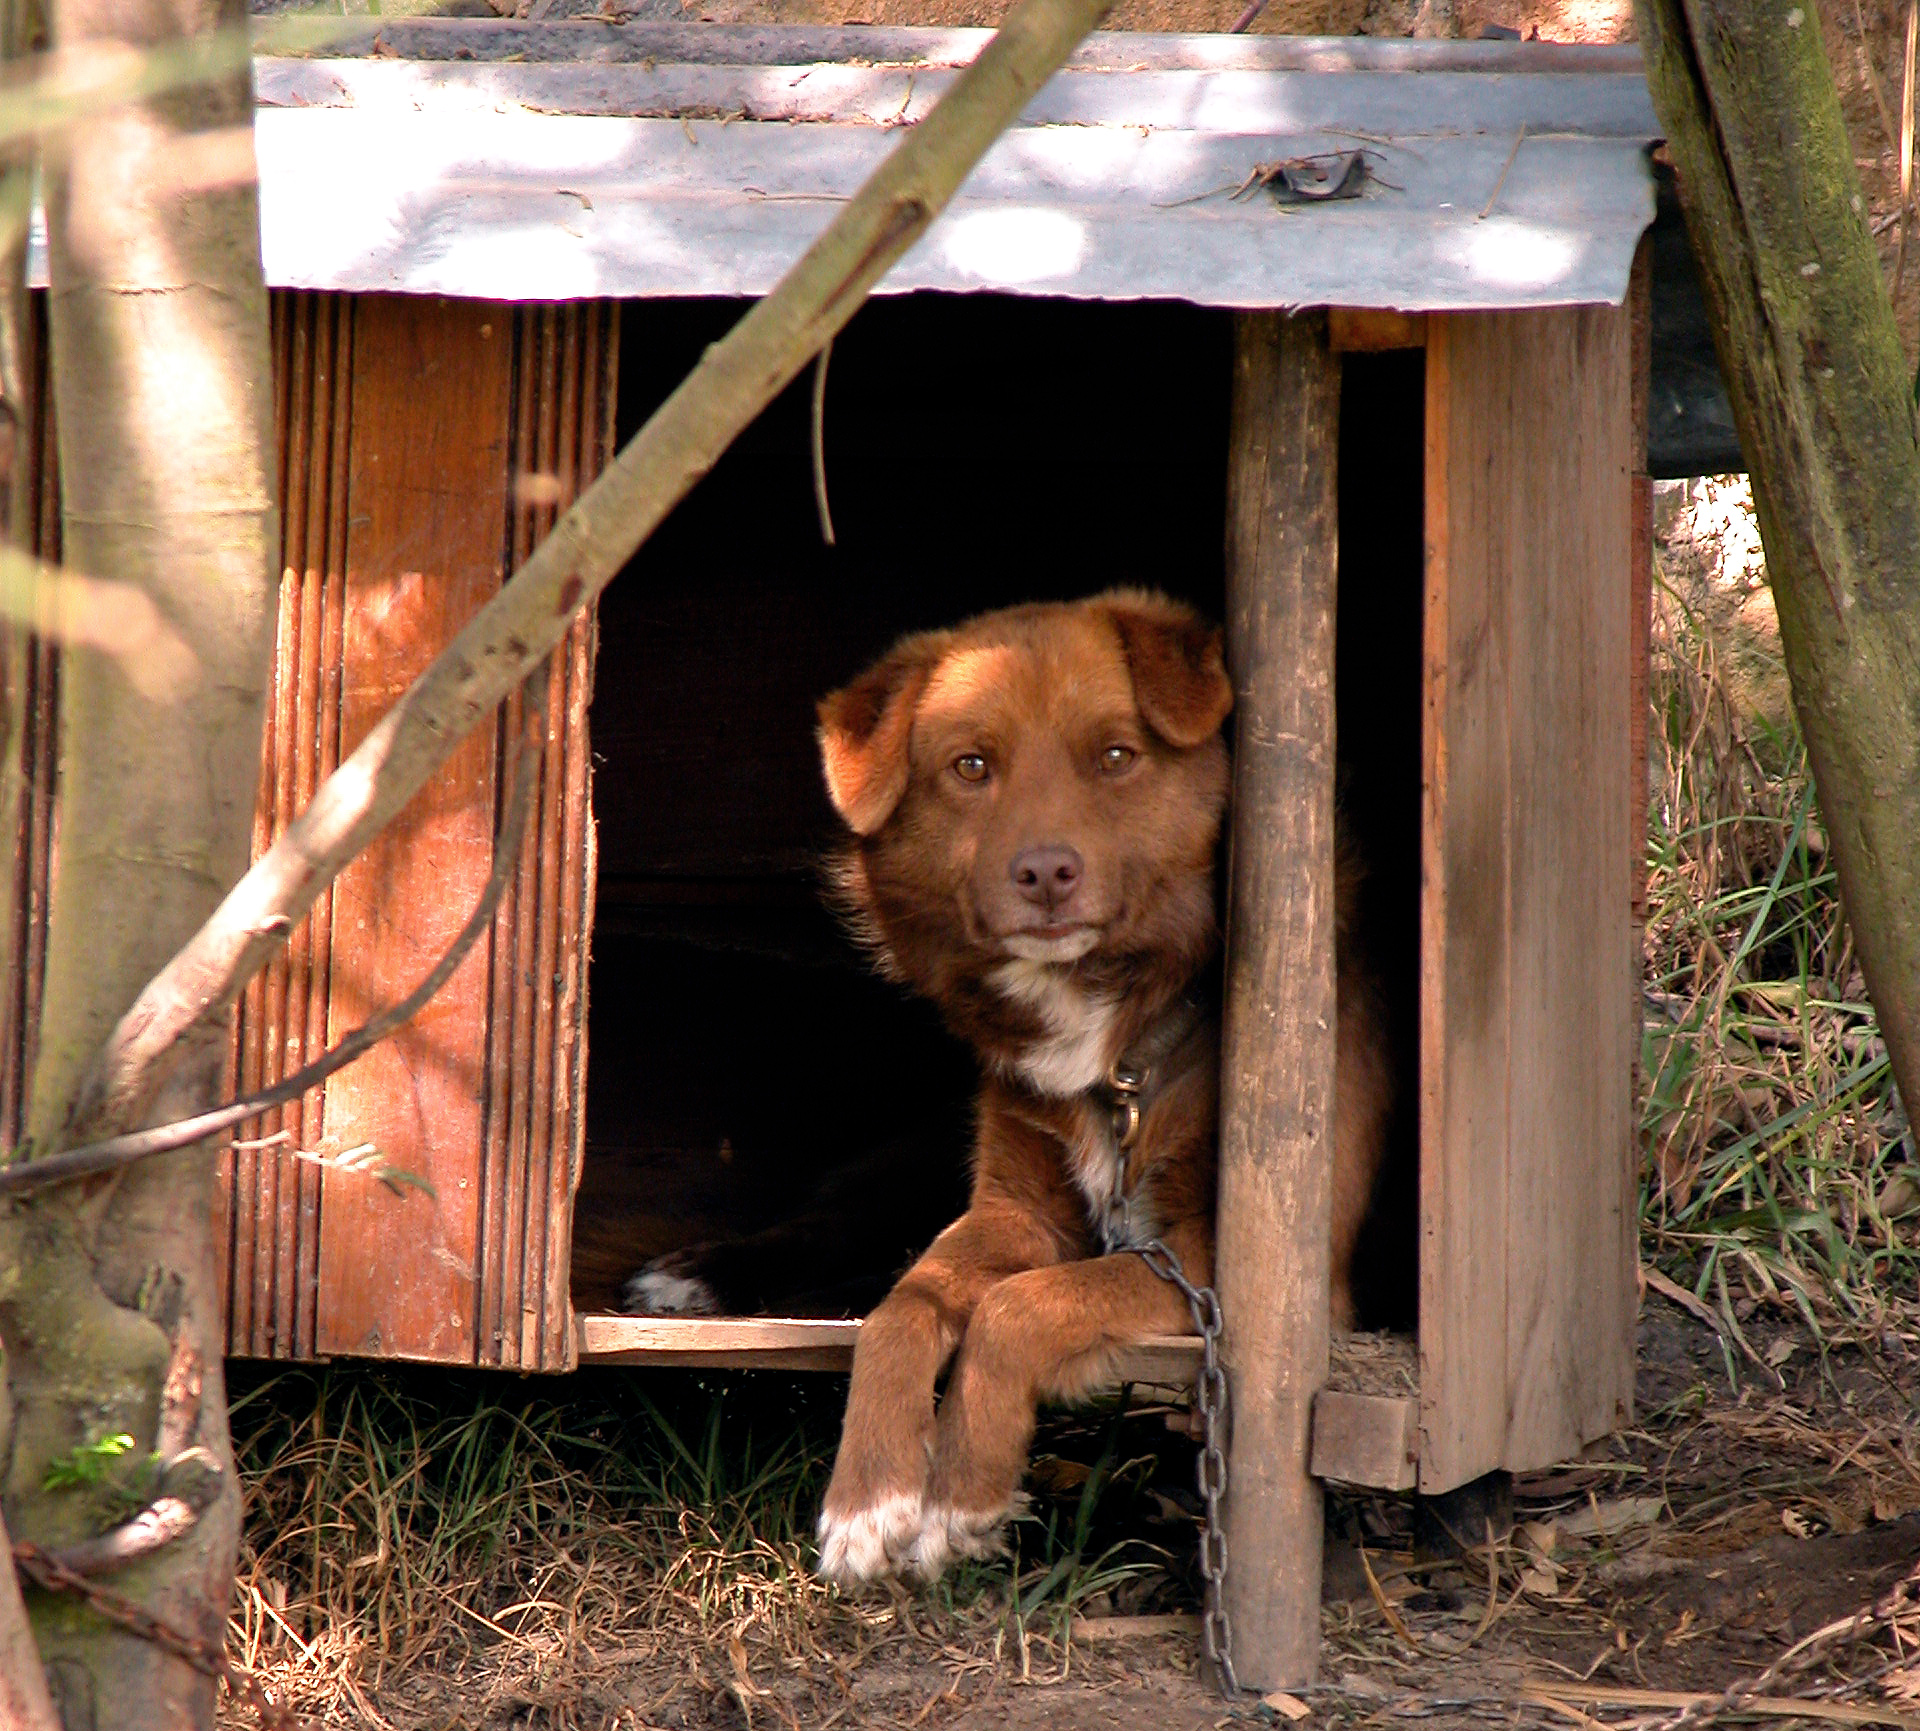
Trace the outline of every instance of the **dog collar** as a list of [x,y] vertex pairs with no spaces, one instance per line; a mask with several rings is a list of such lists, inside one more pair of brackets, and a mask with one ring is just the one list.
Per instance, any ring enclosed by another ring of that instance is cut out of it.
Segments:
[[1200,1024],[1205,1014],[1194,1000],[1183,998],[1172,1006],[1109,1065],[1105,1079],[1088,1090],[1088,1095],[1108,1109],[1110,1130],[1116,1149],[1124,1155],[1137,1141],[1145,1106],[1157,1088],[1161,1066],[1180,1049]]
[[1087,1091],[1087,1098],[1106,1109],[1108,1129],[1114,1146],[1113,1185],[1100,1223],[1103,1246],[1108,1252],[1131,1247],[1133,1235],[1130,1153],[1139,1136],[1145,1110],[1159,1088],[1167,1062],[1180,1050],[1205,1019],[1205,1011],[1190,998],[1177,1001],[1109,1066],[1106,1077]]

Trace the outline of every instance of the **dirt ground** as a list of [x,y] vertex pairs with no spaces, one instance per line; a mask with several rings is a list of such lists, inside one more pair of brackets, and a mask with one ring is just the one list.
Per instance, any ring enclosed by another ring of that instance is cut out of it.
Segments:
[[[1412,1499],[1368,1494],[1330,1497],[1321,1683],[1283,1699],[1224,1702],[1201,1675],[1192,1612],[1112,1615],[1114,1594],[1088,1597],[1070,1623],[1046,1605],[1021,1624],[993,1592],[961,1605],[909,1594],[824,1602],[806,1631],[771,1646],[665,1628],[610,1650],[586,1638],[553,1647],[535,1685],[500,1695],[483,1659],[466,1675],[417,1672],[366,1698],[367,1723],[685,1731],[707,1727],[1147,1728],[1174,1731],[1299,1720],[1346,1728],[1398,1721],[1651,1729],[1739,1716],[1920,1727],[1920,1607],[1846,1626],[1920,1565],[1920,1420],[1914,1320],[1886,1321],[1873,1348],[1821,1351],[1795,1319],[1765,1306],[1737,1305],[1738,1340],[1649,1293],[1642,1310],[1637,1427],[1592,1448],[1588,1458],[1518,1480],[1513,1533],[1470,1556],[1436,1559],[1414,1545]],[[1803,1657],[1749,1701],[1726,1700],[1822,1629]]]

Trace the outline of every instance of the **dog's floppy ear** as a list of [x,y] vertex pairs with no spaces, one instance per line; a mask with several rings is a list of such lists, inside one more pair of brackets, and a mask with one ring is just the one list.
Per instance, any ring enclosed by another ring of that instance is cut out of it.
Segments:
[[818,738],[828,792],[835,809],[858,836],[872,836],[884,825],[903,797],[909,778],[909,745],[913,714],[926,682],[949,640],[947,633],[923,633],[903,640],[853,682],[822,699],[818,707]]
[[1142,717],[1167,742],[1182,749],[1198,746],[1218,731],[1233,706],[1234,692],[1224,664],[1222,632],[1185,605],[1145,591],[1119,591],[1108,600],[1107,609],[1119,634]]

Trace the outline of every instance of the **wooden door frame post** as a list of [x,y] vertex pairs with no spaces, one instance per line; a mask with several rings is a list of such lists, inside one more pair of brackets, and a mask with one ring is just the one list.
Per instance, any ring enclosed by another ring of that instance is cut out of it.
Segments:
[[1308,1471],[1312,1399],[1329,1372],[1329,1239],[1335,1062],[1334,699],[1339,361],[1329,348],[1324,317],[1259,313],[1236,318],[1229,468],[1226,578],[1228,655],[1237,697],[1224,1016],[1217,1283],[1226,1324],[1222,1350],[1230,1383],[1232,1438],[1226,1518],[1229,1553],[1226,1593],[1239,1681],[1262,1689],[1311,1682],[1318,1665],[1324,1509],[1321,1487]]

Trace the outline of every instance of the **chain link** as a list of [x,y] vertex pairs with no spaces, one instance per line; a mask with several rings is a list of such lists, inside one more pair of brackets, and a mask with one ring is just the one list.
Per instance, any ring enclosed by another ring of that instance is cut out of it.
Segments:
[[1188,1278],[1177,1254],[1158,1237],[1123,1247],[1136,1254],[1157,1277],[1175,1286],[1185,1297],[1202,1344],[1202,1365],[1196,1384],[1196,1403],[1202,1420],[1203,1440],[1196,1464],[1197,1485],[1206,1511],[1199,1543],[1199,1562],[1204,1584],[1203,1647],[1218,1671],[1223,1695],[1233,1698],[1240,1690],[1231,1655],[1232,1626],[1224,1600],[1224,1583],[1228,1562],[1228,1544],[1220,1507],[1227,1488],[1227,1466],[1222,1437],[1227,1408],[1227,1382],[1217,1354],[1224,1323],[1217,1295],[1210,1286],[1196,1286]]
[[287,1705],[272,1702],[251,1672],[230,1662],[222,1647],[168,1622],[127,1597],[101,1585],[65,1565],[57,1556],[29,1541],[12,1541],[13,1563],[20,1574],[42,1590],[75,1596],[106,1620],[155,1645],[207,1676],[224,1683],[231,1694],[246,1702],[256,1714],[262,1731],[300,1731],[302,1722]]
[[1240,1690],[1231,1655],[1232,1627],[1223,1596],[1229,1549],[1220,1506],[1227,1490],[1227,1464],[1222,1440],[1228,1401],[1227,1379],[1217,1356],[1224,1320],[1215,1289],[1191,1283],[1177,1254],[1160,1237],[1139,1238],[1132,1193],[1130,1155],[1142,1124],[1142,1097],[1149,1073],[1145,1067],[1122,1059],[1111,1065],[1105,1082],[1113,1100],[1110,1130],[1114,1152],[1112,1187],[1099,1225],[1106,1254],[1137,1253],[1151,1272],[1183,1293],[1202,1344],[1202,1366],[1196,1382],[1196,1404],[1202,1420],[1203,1441],[1196,1463],[1196,1481],[1206,1513],[1199,1541],[1199,1562],[1204,1585],[1203,1644],[1207,1657],[1216,1666],[1223,1695],[1232,1700]]

